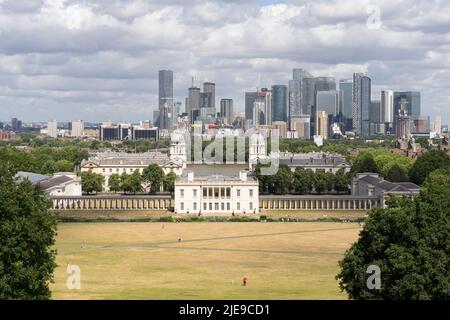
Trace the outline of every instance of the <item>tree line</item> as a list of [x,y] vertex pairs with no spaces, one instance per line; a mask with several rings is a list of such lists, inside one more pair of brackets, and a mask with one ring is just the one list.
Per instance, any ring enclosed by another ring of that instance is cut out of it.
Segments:
[[[108,187],[110,192],[122,192],[125,194],[134,194],[144,192],[144,186],[147,187],[149,193],[158,193],[162,189],[167,192],[173,192],[176,175],[172,172],[166,175],[162,169],[156,164],[151,164],[143,170],[142,174],[137,170],[129,174],[125,173],[119,174],[110,174],[108,181]],[[89,171],[81,172],[82,191],[88,194],[102,192],[105,180],[105,176]]]
[[319,194],[328,193],[332,193],[345,194],[349,193],[349,188],[351,179],[351,175],[349,173],[345,173],[343,169],[339,170],[335,174],[321,170],[314,171],[300,167],[297,167],[294,172],[286,165],[280,165],[276,174],[272,175],[261,175],[261,169],[264,165],[258,163],[255,168],[253,175],[259,182],[259,194],[299,194],[301,195],[315,193]]

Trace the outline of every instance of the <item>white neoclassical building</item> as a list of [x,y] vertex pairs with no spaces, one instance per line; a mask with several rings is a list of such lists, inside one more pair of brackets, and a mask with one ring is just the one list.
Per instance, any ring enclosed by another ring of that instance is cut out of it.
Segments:
[[219,174],[206,176],[195,176],[193,171],[185,171],[182,176],[178,177],[175,183],[175,213],[183,214],[190,213],[198,214],[219,213],[231,214],[250,213],[259,213],[258,181],[252,177],[247,175],[247,171],[240,171],[238,176],[224,176]]
[[[109,191],[108,184],[109,177],[113,174],[120,174],[125,173],[130,174],[137,170],[141,173],[149,164],[158,164],[163,170],[165,174],[172,172],[177,175],[181,175],[185,163],[177,159],[172,159],[166,154],[159,152],[151,152],[130,154],[119,152],[102,152],[94,155],[87,160],[82,161],[81,166],[81,172],[90,171],[104,176],[105,180],[103,188],[105,191]],[[182,148],[179,153],[183,152]]]

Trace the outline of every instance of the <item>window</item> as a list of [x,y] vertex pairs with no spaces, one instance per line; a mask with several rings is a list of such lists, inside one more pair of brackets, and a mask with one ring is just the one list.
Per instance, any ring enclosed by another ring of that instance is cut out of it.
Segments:
[[226,204],[222,203],[221,204],[221,210],[224,211],[225,210],[225,206],[224,205]]
[[214,198],[219,198],[219,188],[214,188]]
[[106,172],[106,169],[104,168],[101,170],[104,172]]
[[237,197],[240,197],[240,189],[237,189]]
[[209,203],[209,211],[212,211],[212,203]]
[[208,189],[207,188],[203,188],[203,197],[207,197]]
[[253,210],[253,204],[251,201],[249,204],[249,209],[252,210]]
[[193,191],[193,197],[197,197],[197,191],[195,188]]
[[119,172],[119,168],[116,168],[116,172]]
[[109,172],[112,172],[112,168],[109,168]]
[[218,211],[219,209],[219,203],[216,202],[215,205],[215,210]]
[[232,189],[228,188],[226,190],[226,197],[229,198],[230,198],[231,190]]
[[208,196],[211,197],[213,196],[213,188],[208,188]]
[[184,204],[182,201],[180,204],[180,209],[183,210],[184,210]]
[[250,189],[249,192],[249,197],[253,197],[253,189]]
[[230,208],[230,203],[228,201],[227,205],[227,209],[229,212]]
[[203,203],[203,210],[206,211],[207,209],[207,203]]
[[180,189],[180,197],[184,197],[184,189]]
[[221,197],[224,198],[225,196],[225,188],[221,188]]
[[238,201],[236,205],[238,211],[239,209],[240,211],[240,204]]
[[195,210],[196,212],[197,208],[197,204],[195,201],[193,204],[193,210]]

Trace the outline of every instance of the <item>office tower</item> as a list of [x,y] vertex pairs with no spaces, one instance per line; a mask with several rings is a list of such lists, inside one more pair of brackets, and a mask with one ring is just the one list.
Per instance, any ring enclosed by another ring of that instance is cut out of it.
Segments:
[[369,112],[371,100],[371,79],[363,74],[361,73],[354,73],[353,78],[352,101],[352,106],[353,128],[356,134],[362,137],[367,137],[370,135],[369,124]]
[[391,125],[394,121],[394,92],[389,90],[384,90],[386,91],[381,91],[381,122],[386,123],[390,123]]
[[317,111],[315,114],[315,134],[316,136],[320,136],[327,140],[328,136],[328,114],[324,111]]
[[192,87],[188,89],[188,108],[186,111],[190,120],[191,123],[193,123],[198,119],[196,119],[199,114],[200,106],[200,88],[196,87]]
[[245,92],[245,120],[253,120],[253,111],[254,103],[257,97],[257,92]]
[[22,121],[17,119],[18,118],[12,118],[11,121],[11,130],[15,132],[18,131],[20,131],[22,128]]
[[182,103],[178,101],[179,102],[174,102],[173,105],[172,112],[170,120],[171,120],[171,124],[170,126],[173,130],[174,126],[178,123],[178,120],[181,114],[181,109]]
[[260,125],[271,125],[272,121],[271,93],[267,88],[263,88],[257,92],[257,96],[254,103],[253,110],[253,125],[257,126]]
[[352,101],[353,79],[343,79],[345,80],[340,80],[339,85],[339,112],[346,131],[352,130],[353,126],[352,125]]
[[397,138],[405,139],[409,137],[411,134],[411,121],[410,117],[408,113],[408,102],[406,99],[402,99],[398,102],[400,103],[400,107],[398,111],[398,115],[396,119],[396,134]]
[[402,99],[405,99],[407,103],[407,111],[409,116],[420,116],[421,114],[421,96],[420,92],[408,91],[404,91],[406,92],[394,92],[394,116],[399,115],[398,111],[400,108],[400,103]]
[[434,120],[434,132],[439,135],[442,133],[442,118],[440,113],[439,113],[435,115]]
[[416,134],[429,134],[430,130],[430,117],[428,116],[412,116],[411,119],[411,133]]
[[336,85],[335,78],[331,77],[315,77],[315,93],[317,93],[319,91],[325,91],[336,90]]
[[73,137],[81,137],[83,136],[84,124],[82,120],[75,120],[77,121],[72,121],[70,124],[70,135]]
[[287,136],[287,123],[284,121],[274,121],[272,124],[272,129],[276,130],[277,133],[279,138],[286,138]]
[[308,77],[303,79],[302,86],[302,113],[312,115],[313,113],[313,108],[315,104],[315,97],[316,89],[315,91],[316,78],[312,77]]
[[310,78],[313,76],[309,72],[303,69],[293,69],[293,73],[292,80],[289,81],[288,116],[291,117],[296,117],[304,114],[303,105],[303,86],[304,78]]
[[203,107],[214,109],[214,111],[210,113],[215,113],[215,83],[209,82],[205,82],[203,85],[203,92],[207,97],[205,105]]
[[160,70],[159,73],[159,120],[157,124],[161,129],[171,129],[170,126],[171,122],[170,117],[172,113],[173,101],[173,71],[169,70]]
[[55,120],[49,120],[47,124],[47,135],[53,138],[57,138],[58,136],[57,121]]
[[285,85],[272,85],[272,121],[281,121],[288,122],[288,87]]
[[232,124],[234,120],[233,101],[232,99],[221,99],[220,102],[220,115],[224,120],[225,124],[230,125]]
[[371,101],[369,113],[369,117],[370,135],[377,134],[384,134],[384,132],[385,126],[381,126],[381,101]]
[[338,114],[338,92],[335,90],[332,90],[328,91],[317,91],[316,96],[316,111],[324,111],[328,113],[326,114],[333,115],[335,118]]
[[310,139],[311,135],[311,119],[310,115],[302,115],[300,116],[292,117],[290,121],[290,125],[291,131],[296,131],[297,133],[298,138]]

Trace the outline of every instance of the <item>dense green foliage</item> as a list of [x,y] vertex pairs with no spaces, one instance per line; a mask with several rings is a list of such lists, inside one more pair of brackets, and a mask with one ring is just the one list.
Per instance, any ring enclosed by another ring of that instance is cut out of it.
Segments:
[[[370,213],[358,240],[347,252],[344,258],[340,263],[341,270],[337,277],[340,282],[341,289],[346,291],[351,299],[439,299],[446,300],[450,299],[450,171],[439,170],[432,173],[426,180],[419,196],[415,200],[394,198],[390,200],[388,209],[373,209]],[[365,273],[370,265],[377,265],[381,271],[381,289],[368,289],[367,280],[370,274]]]
[[126,193],[132,193],[134,194],[143,190],[142,185],[143,179],[139,171],[135,170],[132,174],[126,174],[124,171],[120,177],[120,189],[124,191]]
[[52,296],[48,285],[53,279],[53,271],[56,266],[55,261],[55,251],[51,248],[55,242],[54,238],[56,234],[56,219],[48,211],[50,204],[40,188],[34,188],[29,181],[13,181],[15,170],[9,165],[0,164],[0,300],[7,299],[48,299]]
[[12,166],[14,171],[26,171],[44,174],[52,174],[59,171],[72,171],[80,164],[83,159],[87,159],[89,155],[87,151],[74,146],[59,148],[53,148],[45,146],[47,147],[39,147],[32,149],[30,152],[20,151],[12,147],[0,148],[0,162],[5,163],[10,163]]
[[352,171],[354,174],[364,172],[368,172],[379,173],[383,177],[389,181],[389,173],[392,167],[396,166],[397,167],[395,170],[399,169],[403,171],[402,177],[404,175],[406,176],[413,165],[414,161],[413,159],[400,154],[394,153],[387,149],[381,148],[375,149],[368,149],[362,152],[355,156],[351,159],[353,163]]
[[443,169],[450,168],[450,158],[445,152],[441,151],[433,150],[434,151],[427,152],[417,159],[413,166],[411,168],[409,172],[410,180],[415,183],[421,185],[425,180],[428,175],[435,170],[439,169]]
[[101,192],[103,188],[104,178],[101,174],[97,174],[93,172],[89,171],[85,171],[87,172],[82,172],[81,175],[82,191],[88,194],[100,192]]
[[156,164],[150,164],[148,167],[143,170],[142,177],[144,182],[148,184],[150,188],[150,192],[155,193],[159,191],[163,182],[164,174],[163,170]]
[[253,176],[259,180],[259,190],[260,194],[307,194],[316,193],[320,194],[325,193],[349,193],[350,178],[350,174],[346,174],[342,169],[335,174],[319,170],[315,172],[298,167],[293,173],[287,165],[280,165],[276,175],[262,175],[261,172],[263,165],[259,164],[255,168]]

